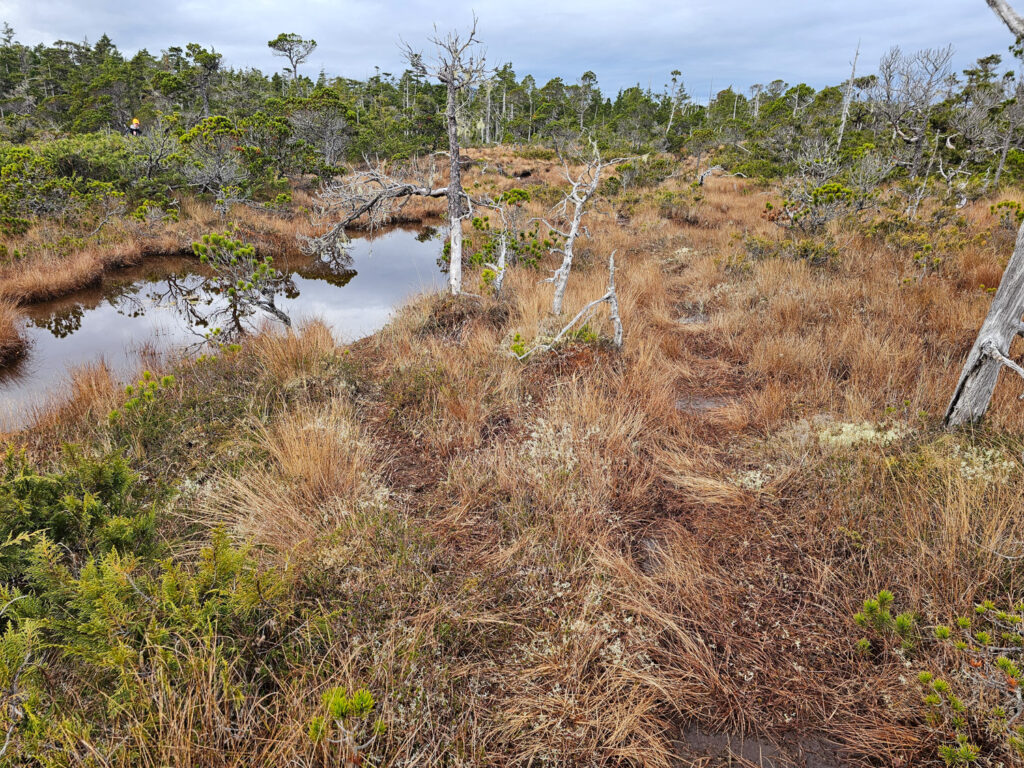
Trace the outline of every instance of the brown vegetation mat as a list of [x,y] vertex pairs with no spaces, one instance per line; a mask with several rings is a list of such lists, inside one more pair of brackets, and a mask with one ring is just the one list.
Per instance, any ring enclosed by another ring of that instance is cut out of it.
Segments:
[[[852,615],[866,596],[888,586],[901,602],[934,617],[949,617],[978,599],[1019,593],[1019,570],[994,553],[1024,534],[1021,485],[972,482],[944,452],[951,440],[987,441],[1019,454],[1024,417],[1015,382],[1000,384],[987,433],[943,438],[935,427],[989,299],[979,284],[995,285],[1006,249],[981,238],[949,258],[941,272],[920,277],[897,252],[848,232],[839,259],[822,268],[789,258],[750,258],[741,234],[780,237],[761,217],[766,194],[743,181],[712,181],[696,221],[667,221],[647,199],[630,206],[625,227],[612,214],[592,216],[566,303],[569,313],[604,292],[606,256],[618,248],[620,298],[627,339],[621,355],[600,342],[577,342],[523,364],[506,353],[515,332],[530,341],[545,318],[551,292],[530,269],[512,271],[505,300],[427,297],[410,305],[387,329],[337,355],[321,327],[256,340],[239,353],[234,374],[197,363],[180,371],[181,392],[211,392],[217,376],[239,376],[237,401],[217,389],[193,425],[194,395],[178,394],[176,434],[138,439],[136,461],[198,476],[205,490],[184,502],[193,520],[220,521],[277,558],[298,556],[317,599],[340,610],[326,646],[283,686],[276,705],[254,715],[259,735],[217,764],[285,764],[304,751],[304,727],[325,684],[365,685],[375,692],[390,729],[380,748],[387,764],[594,765],[923,765],[935,757],[934,738],[923,724],[912,668],[892,649],[858,656]],[[88,394],[29,438],[37,452],[76,433],[74,414],[89,414]],[[243,451],[216,426],[228,404],[255,425]],[[184,765],[201,753],[167,732],[160,757]],[[509,187],[519,180],[476,170],[469,177]],[[212,465],[198,474],[184,434]],[[899,426],[892,439],[874,440],[881,420]],[[747,746],[699,733],[747,734]],[[993,226],[979,205],[973,227]]]

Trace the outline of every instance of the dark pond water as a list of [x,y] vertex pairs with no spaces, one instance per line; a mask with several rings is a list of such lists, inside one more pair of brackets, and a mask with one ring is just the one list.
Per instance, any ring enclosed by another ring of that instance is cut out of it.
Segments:
[[[225,306],[220,298],[209,291],[200,263],[193,259],[163,258],[107,275],[101,284],[56,301],[34,305],[27,309],[26,332],[30,342],[28,353],[19,363],[0,373],[0,429],[14,429],[32,422],[33,411],[69,385],[71,368],[103,361],[122,382],[137,374],[146,355],[192,346],[200,347],[210,327],[226,325],[221,318],[209,319]],[[328,265],[311,258],[274,262],[286,278],[274,302],[297,324],[308,318],[320,318],[332,328],[339,342],[356,340],[381,328],[399,305],[415,294],[440,289],[445,279],[437,262],[443,245],[434,232],[395,229],[371,239],[354,239],[347,263]],[[249,326],[275,320],[257,310],[248,321]]]

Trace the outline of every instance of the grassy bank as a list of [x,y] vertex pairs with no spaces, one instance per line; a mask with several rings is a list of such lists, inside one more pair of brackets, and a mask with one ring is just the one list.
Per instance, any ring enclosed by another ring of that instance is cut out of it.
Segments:
[[[547,266],[510,271],[502,298],[489,296],[472,270],[466,284],[484,298],[423,296],[367,341],[339,348],[322,324],[251,338],[238,351],[173,363],[124,393],[100,367],[79,373],[73,392],[34,428],[10,440],[59,493],[46,520],[74,517],[62,549],[39,541],[40,519],[11,528],[4,568],[23,598],[9,608],[0,672],[16,765],[338,765],[352,736],[382,765],[736,765],[691,737],[695,730],[753,735],[784,764],[814,751],[825,765],[930,765],[944,736],[922,709],[917,671],[960,669],[925,635],[984,600],[1019,600],[1021,571],[1010,555],[1024,533],[1019,475],[1024,419],[1015,382],[1002,382],[985,428],[948,436],[936,427],[997,280],[1012,243],[985,202],[973,205],[939,265],[922,271],[913,247],[866,227],[819,234],[807,259],[762,214],[773,193],[742,180],[716,179],[682,216],[667,193],[689,194],[686,182],[674,180],[618,196],[590,219],[566,300],[568,314],[605,292],[607,254],[616,249],[625,347],[616,352],[603,314],[567,344],[521,363],[508,352],[551,324]],[[525,184],[488,166],[500,159],[506,173],[528,170],[534,214],[544,213],[559,175],[553,164],[494,152],[469,172],[467,186],[497,190]],[[921,636],[909,647],[880,630],[864,649],[854,613],[883,588],[917,616]],[[8,469],[7,509],[30,507],[26,467]],[[372,693],[373,707],[338,706],[335,690]]]

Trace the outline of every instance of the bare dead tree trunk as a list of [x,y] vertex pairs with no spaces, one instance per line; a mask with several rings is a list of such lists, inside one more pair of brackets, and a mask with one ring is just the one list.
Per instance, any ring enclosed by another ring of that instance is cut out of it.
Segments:
[[853,86],[856,75],[856,68],[859,57],[860,45],[859,41],[852,65],[851,75],[844,96],[843,109],[837,142],[837,149],[841,148],[852,100]]
[[[988,314],[967,359],[945,415],[944,424],[949,428],[979,421],[987,412],[1002,366],[1007,366],[1024,377],[1024,370],[1008,357],[1011,345],[1016,336],[1024,334],[1021,318],[1024,314],[1024,224],[1018,233],[1014,252],[1002,277]],[[1019,40],[1024,38],[1024,21],[1005,0],[985,0]]]
[[525,359],[538,352],[549,350],[559,343],[572,328],[581,322],[586,322],[601,303],[608,303],[610,308],[610,318],[613,324],[613,343],[617,349],[621,349],[623,344],[623,327],[620,316],[617,292],[615,284],[615,265],[614,258],[617,251],[613,251],[609,258],[609,286],[605,294],[584,306],[550,341],[535,346],[516,356],[520,360]]
[[499,253],[497,262],[493,267],[495,273],[494,288],[494,292],[496,296],[500,296],[502,289],[507,267],[508,235],[504,229],[499,236]]
[[1020,369],[1008,357],[1011,343],[1024,329],[1021,319],[1024,314],[1024,225],[1018,234],[1014,253],[1005,271],[987,316],[966,362],[943,421],[948,428],[978,421],[986,413],[996,385],[1001,367],[1005,365],[1021,373]]
[[592,193],[587,188],[579,193],[575,186],[569,198],[573,205],[573,210],[569,230],[565,235],[564,243],[561,249],[563,257],[561,264],[553,277],[554,289],[552,312],[556,316],[561,315],[568,279],[574,258],[574,244],[580,233],[582,218],[585,212],[585,206]]
[[485,116],[483,141],[485,145],[489,145],[491,142],[491,107],[492,83],[488,80],[487,87],[486,110]]
[[613,343],[617,349],[621,349],[623,344],[623,327],[619,311],[619,306],[617,292],[615,282],[615,251],[613,251],[609,258],[609,286],[607,294],[610,311],[610,317],[613,324],[614,332]]
[[1024,19],[1014,9],[1007,0],[985,0],[993,10],[1003,21],[1014,35],[1019,39],[1024,38]]
[[449,146],[450,168],[450,177],[447,189],[447,207],[450,231],[449,289],[454,296],[462,291],[462,220],[465,212],[464,193],[461,180],[461,159],[457,117],[457,90],[453,82],[448,82],[447,87],[447,103],[446,112]]
[[561,316],[567,284],[574,258],[574,245],[582,230],[582,219],[586,212],[586,207],[598,190],[602,172],[605,168],[623,162],[622,158],[602,162],[597,144],[592,142],[592,155],[583,171],[574,178],[570,171],[568,162],[563,155],[564,176],[572,187],[557,209],[561,215],[568,218],[568,231],[561,231],[548,224],[549,228],[564,239],[563,245],[551,251],[563,255],[562,263],[550,280],[555,286],[551,313],[556,316]]

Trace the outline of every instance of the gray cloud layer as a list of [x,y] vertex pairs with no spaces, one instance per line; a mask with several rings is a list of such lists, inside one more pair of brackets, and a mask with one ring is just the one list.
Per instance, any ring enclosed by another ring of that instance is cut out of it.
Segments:
[[365,78],[376,65],[395,74],[403,69],[397,41],[423,42],[434,28],[464,27],[475,8],[491,64],[512,61],[518,74],[533,73],[541,83],[555,75],[571,80],[592,69],[606,91],[637,84],[661,88],[672,69],[680,69],[692,94],[699,99],[730,84],[740,88],[777,78],[819,86],[844,80],[857,43],[861,40],[863,72],[871,71],[884,51],[894,44],[910,49],[954,44],[960,68],[991,52],[1007,55],[1010,35],[982,0],[829,0],[764,3],[753,0],[683,0],[675,3],[650,0],[519,0],[513,3],[481,0],[373,2],[361,0],[0,0],[0,20],[7,20],[23,43],[94,39],[106,32],[125,53],[147,47],[153,54],[168,46],[193,41],[216,47],[232,67],[256,67],[269,72],[281,67],[264,43],[284,30],[315,38],[321,43],[305,70]]

